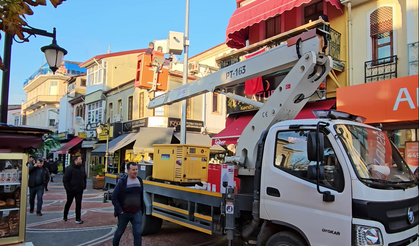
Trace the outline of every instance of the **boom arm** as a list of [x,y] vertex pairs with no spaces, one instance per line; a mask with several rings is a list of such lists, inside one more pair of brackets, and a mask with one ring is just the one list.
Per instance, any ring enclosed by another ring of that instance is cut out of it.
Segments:
[[293,38],[295,41],[301,36],[303,41],[297,43],[289,46],[289,43],[283,44],[262,53],[258,55],[234,64],[189,83],[176,88],[160,96],[154,98],[148,103],[148,108],[151,109],[165,105],[169,105],[173,103],[203,94],[208,92],[212,92],[236,85],[250,79],[293,67],[295,63],[299,60],[297,46],[299,49],[299,53],[302,54],[312,51],[317,54],[320,46],[319,40],[314,31],[311,37],[307,38],[307,33]]

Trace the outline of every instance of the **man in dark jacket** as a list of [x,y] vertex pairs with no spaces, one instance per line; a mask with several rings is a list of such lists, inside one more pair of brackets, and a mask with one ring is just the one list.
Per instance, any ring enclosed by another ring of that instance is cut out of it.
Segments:
[[49,180],[49,174],[48,170],[43,165],[43,159],[38,159],[35,164],[29,163],[29,178],[28,183],[30,195],[29,197],[30,209],[30,213],[34,213],[35,194],[37,197],[37,208],[36,213],[38,216],[42,216],[41,210],[42,210],[44,188]]
[[112,194],[112,202],[114,206],[114,213],[115,217],[118,217],[117,229],[113,239],[113,246],[119,246],[120,239],[124,232],[128,223],[131,222],[134,239],[134,246],[141,246],[142,244],[141,232],[142,222],[142,214],[145,208],[143,198],[143,183],[141,178],[137,176],[138,174],[138,168],[136,163],[131,162],[127,164],[128,175],[119,180]]
[[[50,176],[51,174],[51,172],[50,163],[48,159],[44,158],[44,165],[43,163],[44,168],[48,169]],[[48,184],[50,180],[48,178],[48,180],[45,186],[45,191],[48,191]]]
[[75,210],[76,218],[75,223],[80,224],[84,222],[81,219],[81,206],[83,191],[86,187],[86,174],[84,169],[82,165],[82,160],[81,156],[77,156],[72,158],[72,164],[67,168],[64,176],[63,181],[67,196],[67,201],[64,208],[64,212],[63,221],[67,221],[68,213],[74,197],[76,202]]

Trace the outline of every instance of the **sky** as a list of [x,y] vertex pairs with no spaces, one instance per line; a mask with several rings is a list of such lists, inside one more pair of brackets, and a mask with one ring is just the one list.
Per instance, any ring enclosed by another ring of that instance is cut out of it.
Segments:
[[[69,53],[63,59],[68,61],[83,62],[95,56],[107,53],[109,43],[111,53],[116,52],[147,48],[150,41],[161,39],[167,39],[169,31],[185,32],[185,22],[186,0],[155,0],[151,1],[139,0],[67,0],[55,9],[48,0],[46,6],[32,7],[34,14],[26,17],[29,26],[51,32],[56,27],[58,45],[66,49]],[[225,42],[225,32],[230,18],[236,8],[236,0],[190,0],[189,7],[189,38],[190,42],[188,58],[220,44]],[[51,43],[53,38],[40,36],[34,37],[32,36],[27,43],[21,43],[13,42],[11,56],[11,66],[9,96],[9,104],[21,104],[22,100],[26,102],[26,95],[23,89],[23,82],[46,62],[45,57],[40,48]],[[0,39],[0,55],[4,57],[4,39]],[[184,59],[182,54],[179,59]]]

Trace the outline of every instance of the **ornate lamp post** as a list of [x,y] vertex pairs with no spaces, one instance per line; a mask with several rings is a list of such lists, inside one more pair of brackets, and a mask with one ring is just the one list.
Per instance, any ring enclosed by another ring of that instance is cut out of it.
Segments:
[[[65,49],[57,45],[56,38],[56,30],[54,27],[52,33],[40,29],[32,28],[22,28],[23,32],[28,33],[29,37],[25,38],[24,42],[27,41],[30,36],[35,35],[33,36],[39,35],[54,38],[51,44],[41,48],[41,51],[45,53],[46,59],[49,65],[51,70],[55,73],[55,72],[61,64],[63,57],[68,53]],[[4,68],[2,79],[2,85],[0,115],[0,123],[7,123],[8,103],[8,98],[10,78],[10,70],[11,50],[13,38],[13,35],[7,33],[4,37]]]

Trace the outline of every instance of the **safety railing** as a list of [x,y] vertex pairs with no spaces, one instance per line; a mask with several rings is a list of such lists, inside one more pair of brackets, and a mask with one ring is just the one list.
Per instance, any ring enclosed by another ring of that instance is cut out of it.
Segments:
[[397,55],[393,55],[395,56],[391,56],[379,59],[364,62],[364,66],[365,78],[364,82],[366,83],[379,81],[397,78],[397,66],[398,60]]

